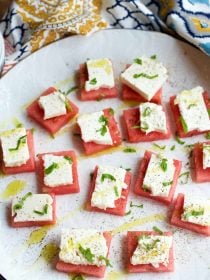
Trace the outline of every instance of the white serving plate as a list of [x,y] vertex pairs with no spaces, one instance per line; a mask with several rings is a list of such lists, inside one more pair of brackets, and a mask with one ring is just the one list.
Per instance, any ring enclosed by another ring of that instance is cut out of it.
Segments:
[[[43,256],[47,248],[54,248],[59,245],[61,228],[83,227],[88,228],[93,227],[99,230],[113,230],[113,238],[110,253],[110,258],[114,268],[108,268],[105,279],[136,279],[141,280],[156,279],[196,279],[199,274],[199,279],[210,279],[210,238],[172,227],[167,223],[168,209],[164,205],[136,196],[131,192],[129,196],[128,205],[131,200],[135,203],[144,203],[143,209],[133,208],[130,215],[123,217],[112,216],[105,214],[88,212],[83,209],[89,186],[89,175],[93,170],[96,164],[109,164],[131,168],[135,178],[137,167],[145,149],[157,150],[149,143],[130,145],[124,142],[123,145],[137,147],[137,153],[129,154],[124,153],[120,150],[94,157],[83,158],[81,144],[77,137],[72,136],[73,125],[63,130],[53,139],[41,128],[26,117],[25,107],[44,90],[51,85],[56,85],[64,90],[74,85],[74,75],[78,65],[89,58],[109,57],[113,62],[117,78],[126,65],[139,55],[149,55],[157,54],[158,59],[165,64],[169,72],[169,79],[164,87],[163,102],[167,104],[169,97],[186,88],[191,88],[197,85],[202,85],[205,89],[210,90],[209,82],[210,72],[210,59],[198,50],[187,44],[160,33],[129,30],[106,30],[94,34],[89,37],[76,36],[62,40],[42,49],[21,62],[0,80],[0,131],[13,127],[17,120],[21,121],[28,128],[35,128],[34,136],[36,153],[74,149],[79,157],[78,167],[81,192],[78,194],[57,196],[57,210],[58,224],[53,227],[40,229],[34,228],[13,229],[8,226],[7,214],[12,196],[5,199],[2,195],[9,183],[20,179],[28,184],[21,192],[37,191],[36,179],[34,173],[0,177],[0,272],[9,280],[40,280],[44,279],[59,280],[70,279],[68,275],[56,271],[54,267],[56,257],[49,262]],[[127,230],[152,230],[154,224],[163,230],[173,230],[174,234],[175,273],[158,274],[150,273],[129,275],[125,273],[124,263],[126,258],[125,237]],[[123,109],[129,106],[118,99],[106,100],[98,102],[80,102],[74,92],[68,97],[79,106],[80,112],[91,112],[111,106],[116,110],[116,117],[119,122]],[[166,141],[156,141],[161,145],[167,145],[166,153],[178,159],[183,160],[184,170],[188,169],[186,165],[188,155],[183,147],[173,139]],[[210,198],[210,191],[209,184],[194,184],[190,180],[188,184],[179,184],[176,193],[180,192],[206,196]],[[186,145],[199,141],[204,141],[204,136],[198,136],[186,140]],[[176,143],[176,150],[172,152],[169,148]],[[168,112],[173,124],[173,118],[167,105]]]

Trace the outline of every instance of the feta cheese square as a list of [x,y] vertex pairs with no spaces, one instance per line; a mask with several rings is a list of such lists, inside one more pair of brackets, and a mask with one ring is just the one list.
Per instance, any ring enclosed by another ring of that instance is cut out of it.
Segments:
[[113,88],[115,84],[114,81],[114,76],[113,71],[112,64],[110,60],[106,58],[102,58],[104,59],[98,59],[92,60],[90,59],[86,62],[88,74],[88,81],[85,82],[85,90],[87,91],[96,90],[100,88]]
[[210,168],[210,144],[205,144],[204,142],[203,147],[203,169]]
[[40,107],[44,110],[44,120],[50,119],[54,117],[58,117],[59,116],[64,115],[67,113],[66,104],[66,97],[61,93],[57,91],[48,95],[42,96],[39,98],[38,103]]
[[[105,261],[101,258],[106,258],[108,251],[106,240],[101,232],[97,232],[96,230],[90,229],[63,229],[61,234],[61,238],[59,258],[66,263],[69,263],[77,265],[95,265],[99,267],[105,265]],[[92,259],[86,258],[82,251],[90,249],[88,250],[90,251],[89,255],[92,255]]]
[[118,168],[107,166],[100,166],[99,165],[96,179],[94,192],[92,193],[91,202],[91,206],[106,210],[106,208],[115,208],[115,200],[119,199],[121,197],[122,189],[123,189],[127,188],[127,184],[124,182],[126,173],[126,170],[122,169],[123,168]]
[[185,125],[183,127],[184,131],[187,132],[194,130],[203,131],[210,130],[210,121],[207,108],[203,98],[202,92],[203,94],[204,90],[203,88],[199,86],[198,86],[190,90],[185,90],[178,94],[175,100],[175,104],[177,104],[179,108],[181,116],[182,116],[182,121]]
[[143,188],[148,190],[150,191],[152,196],[160,196],[167,197],[169,194],[171,186],[173,183],[173,179],[175,171],[175,167],[174,164],[173,159],[166,158],[160,155],[152,154],[149,162],[143,182]]
[[168,76],[167,75],[167,69],[160,63],[153,59],[146,57],[140,57],[139,59],[139,63],[134,63],[125,70],[121,75],[121,81],[149,101],[150,101],[157,92],[162,86],[165,82]]
[[72,167],[72,160],[70,157],[64,156],[57,156],[49,154],[47,154],[43,156],[44,166],[44,184],[49,187],[54,187],[59,186],[72,184],[73,182]]
[[88,114],[84,114],[79,117],[78,118],[77,122],[80,127],[82,140],[85,142],[93,142],[97,144],[112,145],[113,143],[111,135],[109,131],[107,120],[107,119],[104,115],[103,111],[99,111],[99,112],[90,113]]
[[204,226],[210,226],[210,200],[204,198],[191,196],[187,196],[185,195],[184,199],[183,212],[181,216],[181,220],[197,224]]
[[169,262],[169,256],[170,250],[172,246],[172,236],[152,235],[141,235],[138,240],[138,245],[133,254],[130,260],[131,264],[135,265],[144,264],[151,264],[155,267],[158,268],[160,264],[167,266]]
[[53,200],[51,196],[47,194],[37,194],[27,193],[25,196],[21,197],[18,196],[13,199],[12,204],[12,216],[14,217],[14,221],[17,222],[38,221],[44,221],[53,220]]
[[27,133],[25,128],[21,127],[19,128],[18,128],[6,131],[1,134],[0,138],[3,154],[3,160],[6,167],[11,167],[20,166],[26,163],[30,157],[29,152],[27,140]]
[[140,111],[140,124],[141,130],[147,134],[153,131],[162,132],[160,133],[165,133],[167,132],[166,115],[164,111],[163,112],[163,107],[160,105],[154,104],[156,103],[144,102],[146,103],[142,103],[139,107]]

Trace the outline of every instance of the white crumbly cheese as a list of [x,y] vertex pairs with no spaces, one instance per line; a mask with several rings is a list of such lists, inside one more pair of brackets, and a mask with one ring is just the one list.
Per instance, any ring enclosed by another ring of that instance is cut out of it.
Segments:
[[86,62],[88,74],[88,81],[86,81],[85,86],[85,90],[88,91],[92,90],[96,90],[100,88],[110,88],[114,87],[114,78],[112,64],[110,60],[106,58],[102,58],[104,59],[100,59],[92,60],[90,59]]
[[[104,239],[103,233],[97,231],[92,229],[63,229],[61,235],[61,240],[59,258],[66,263],[69,263],[77,265],[92,265],[101,266],[105,265],[105,261],[100,258],[102,257],[107,258],[108,249],[105,237]],[[81,248],[85,250],[90,249],[91,254],[93,255],[92,262],[88,261],[82,253]]]
[[84,114],[79,117],[78,118],[77,122],[80,127],[82,140],[85,142],[92,142],[92,141],[97,144],[112,145],[113,143],[111,135],[109,131],[109,129],[104,120],[104,115],[103,111],[99,111],[99,112],[90,113],[88,114]]
[[[22,198],[24,197],[15,197],[12,202],[12,216],[15,216],[14,219],[15,222],[38,221],[45,221],[52,220],[53,218],[53,208],[52,203],[53,205],[53,200],[51,196],[47,194],[31,194],[25,199]],[[20,209],[15,210],[15,205],[16,205],[18,204],[22,205],[22,208]],[[36,211],[41,212],[44,214],[43,215],[33,212]],[[46,213],[44,211],[45,207],[47,208]],[[45,206],[48,205],[47,207]]]
[[147,100],[150,101],[156,93],[162,86],[166,80],[168,76],[167,75],[167,69],[162,65],[163,64],[156,61],[156,60],[145,57],[140,57],[141,64],[135,63],[134,63],[125,70],[121,75],[121,81],[128,86],[141,95]]
[[158,105],[154,103],[146,102],[147,103],[143,103],[139,106],[140,112],[140,126],[142,131],[143,131],[147,134],[153,131],[155,131],[165,133],[167,132],[166,117],[165,113],[161,105]]
[[210,200],[206,199],[200,197],[188,196],[185,195],[184,199],[183,212],[181,216],[181,218],[184,222],[185,221],[197,224],[204,226],[210,226]]
[[71,158],[67,157],[66,159],[64,156],[57,156],[48,154],[43,156],[44,166],[44,170],[48,170],[53,166],[52,170],[49,174],[45,174],[48,172],[44,172],[44,184],[50,187],[54,187],[56,186],[72,184],[73,182],[72,167],[72,163]]
[[144,264],[151,264],[155,267],[158,268],[160,264],[167,266],[169,262],[169,256],[170,250],[172,246],[172,236],[152,235],[143,235],[139,238],[137,247],[134,252],[130,260],[131,264],[135,265]]
[[3,154],[3,160],[6,167],[11,167],[20,166],[26,163],[30,157],[29,152],[27,140],[27,133],[25,128],[21,127],[22,128],[18,128],[11,130],[3,132],[0,137]]
[[210,130],[210,121],[207,108],[204,101],[202,93],[205,92],[203,88],[199,86],[196,87],[190,90],[185,90],[180,93],[176,96],[175,102],[178,106],[180,111],[180,113],[183,119],[186,124],[186,132],[190,131],[195,130],[201,131]]
[[203,169],[210,168],[210,144],[203,144]]
[[121,197],[122,189],[123,189],[127,188],[127,184],[124,182],[126,173],[126,170],[122,168],[118,168],[105,166],[100,166],[99,165],[96,179],[94,192],[92,193],[91,202],[91,206],[96,207],[102,209],[111,208],[115,208],[115,200],[119,199]]
[[56,91],[48,95],[42,96],[40,97],[38,101],[39,105],[44,111],[44,120],[59,116],[64,115],[67,113],[66,104],[65,105],[66,100],[65,96],[61,93]]
[[[173,161],[173,159],[168,159],[163,157],[159,155],[152,154],[149,162],[143,182],[143,188],[148,189],[151,193],[151,195],[156,196],[160,196],[167,197],[169,194],[171,186],[173,182],[173,179],[175,171],[175,167]],[[163,171],[164,167],[165,165],[165,171],[164,169]]]

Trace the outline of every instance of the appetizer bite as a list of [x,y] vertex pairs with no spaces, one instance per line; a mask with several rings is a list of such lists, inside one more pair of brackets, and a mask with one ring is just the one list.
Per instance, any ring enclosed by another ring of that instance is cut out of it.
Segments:
[[149,57],[141,57],[134,60],[133,64],[129,65],[126,69],[121,75],[121,80],[123,84],[122,93],[122,100],[132,100],[142,102],[150,101],[154,103],[160,104],[162,97],[162,87],[165,82],[167,78],[167,69],[160,63],[156,61],[155,57],[147,58]]
[[90,186],[90,189],[86,209],[90,211],[102,212],[121,216],[125,215],[127,199],[130,188],[131,178],[131,173],[122,168],[119,168],[107,166],[96,166]]
[[82,140],[85,152],[86,155],[90,155],[107,149],[111,147],[115,147],[120,145],[122,141],[118,127],[113,115],[113,108],[109,108],[98,112],[84,114],[78,117],[77,123],[80,129],[81,135]]
[[109,249],[111,241],[111,234],[108,232],[99,232],[93,229],[66,229],[62,230],[60,247],[59,260],[56,266],[57,270],[68,273],[79,273],[100,278],[104,277],[106,266],[112,266],[108,258]]
[[134,193],[141,196],[153,199],[168,205],[172,202],[177,183],[178,179],[181,169],[181,161],[165,157],[165,156],[153,153],[149,151],[146,151],[143,158],[140,163],[137,180],[134,186]]
[[192,176],[195,182],[210,182],[210,142],[206,142],[202,143],[196,143],[193,149],[193,168],[192,172],[194,176]]
[[177,131],[178,136],[182,138],[186,137],[190,137],[194,135],[198,135],[210,131],[210,103],[208,98],[208,94],[202,87],[198,86],[190,90],[185,90],[181,92],[176,96],[172,96],[170,99],[170,104],[172,112],[174,116],[174,120],[176,125]]
[[76,156],[74,151],[64,151],[60,152],[48,153],[38,155],[37,169],[39,186],[42,192],[47,193],[53,193],[57,195],[68,194],[73,193],[77,193],[80,191],[78,179],[77,168],[77,163]]
[[32,194],[30,191],[21,197],[18,196],[14,198],[12,202],[11,217],[11,227],[27,227],[38,226],[51,225],[56,223],[55,206],[56,208],[55,201],[55,197],[52,193],[51,195],[47,194]]
[[128,254],[127,267],[128,272],[132,273],[153,272],[170,272],[174,271],[173,243],[173,238],[171,232],[163,232],[162,235],[152,231],[129,231],[127,234],[127,250]]
[[171,135],[169,124],[167,120],[166,114],[162,106],[163,105],[158,105],[154,103],[148,102],[140,104],[139,108],[131,108],[123,111],[123,115],[127,133],[128,141],[132,143],[150,141],[166,139],[169,139]]
[[117,90],[115,86],[114,76],[113,72],[112,63],[109,59],[105,58],[99,59],[88,59],[86,63],[80,65],[79,73],[80,89],[80,96],[81,100],[85,101],[92,100],[99,100],[107,98],[112,98],[117,97]]
[[210,236],[210,200],[196,196],[197,197],[193,196],[185,195],[180,193],[177,197],[175,203],[174,201],[174,206],[171,219],[171,224],[176,226],[196,232],[202,234],[209,236]]
[[28,116],[34,120],[47,130],[52,135],[57,132],[72,119],[77,115],[78,111],[78,107],[67,98],[65,94],[53,87],[50,87],[37,99],[30,105],[28,106],[27,111]]
[[23,127],[19,127],[14,129],[2,132],[0,135],[1,153],[1,167],[4,174],[14,174],[18,173],[31,172],[35,170],[34,150],[33,135],[31,130],[27,130]]

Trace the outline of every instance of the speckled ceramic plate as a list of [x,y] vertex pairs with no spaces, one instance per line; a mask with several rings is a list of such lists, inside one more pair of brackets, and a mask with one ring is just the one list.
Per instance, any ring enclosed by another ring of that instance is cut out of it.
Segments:
[[[0,80],[0,131],[10,128],[20,122],[28,128],[34,128],[35,148],[37,153],[74,149],[78,156],[78,168],[81,193],[72,195],[57,196],[57,226],[38,228],[11,229],[8,224],[7,213],[13,195],[19,192],[37,191],[36,179],[34,173],[0,177],[0,272],[9,280],[39,280],[48,279],[65,280],[70,279],[68,275],[56,271],[54,266],[58,253],[61,228],[88,228],[93,227],[99,230],[111,230],[113,237],[110,253],[110,258],[114,268],[108,268],[105,279],[111,280],[116,279],[162,279],[196,279],[199,274],[199,279],[210,279],[210,238],[172,227],[167,223],[168,211],[167,207],[153,201],[134,196],[131,191],[128,203],[128,210],[132,212],[123,218],[100,213],[91,213],[84,210],[84,206],[88,191],[89,177],[96,164],[109,164],[131,168],[135,178],[135,172],[145,149],[159,150],[150,143],[128,145],[125,141],[121,147],[106,153],[91,157],[83,157],[80,139],[72,134],[74,125],[70,124],[65,128],[53,139],[41,128],[26,118],[25,107],[44,90],[53,84],[64,90],[74,85],[74,76],[79,64],[90,58],[108,57],[113,61],[116,78],[122,69],[137,56],[142,54],[149,55],[157,54],[158,59],[165,64],[169,72],[169,78],[164,88],[164,103],[167,104],[170,96],[185,88],[190,88],[200,84],[209,91],[210,65],[210,59],[199,51],[188,45],[163,34],[148,32],[125,30],[108,30],[86,37],[77,36],[65,39],[40,50],[19,64]],[[125,238],[126,230],[151,230],[154,225],[164,230],[172,230],[174,234],[175,273],[134,275],[126,275],[124,266],[126,257]],[[119,124],[122,110],[132,105],[131,103],[124,103],[118,99],[95,102],[80,102],[75,93],[71,93],[70,98],[79,106],[80,112],[91,112],[111,106],[115,109]],[[173,140],[157,142],[162,145],[166,145],[165,151],[167,154],[183,161],[183,171],[187,170],[188,152],[186,147],[178,144]],[[193,193],[210,198],[210,191],[209,184],[193,184],[190,179],[187,184],[179,184],[176,192]],[[133,146],[137,152],[130,154],[122,152],[125,146]],[[186,139],[186,144],[190,144],[199,140],[204,141],[204,136]],[[143,204],[143,208],[129,208],[129,201]],[[170,147],[175,144],[177,149],[170,151]],[[172,124],[173,119],[167,107]]]

